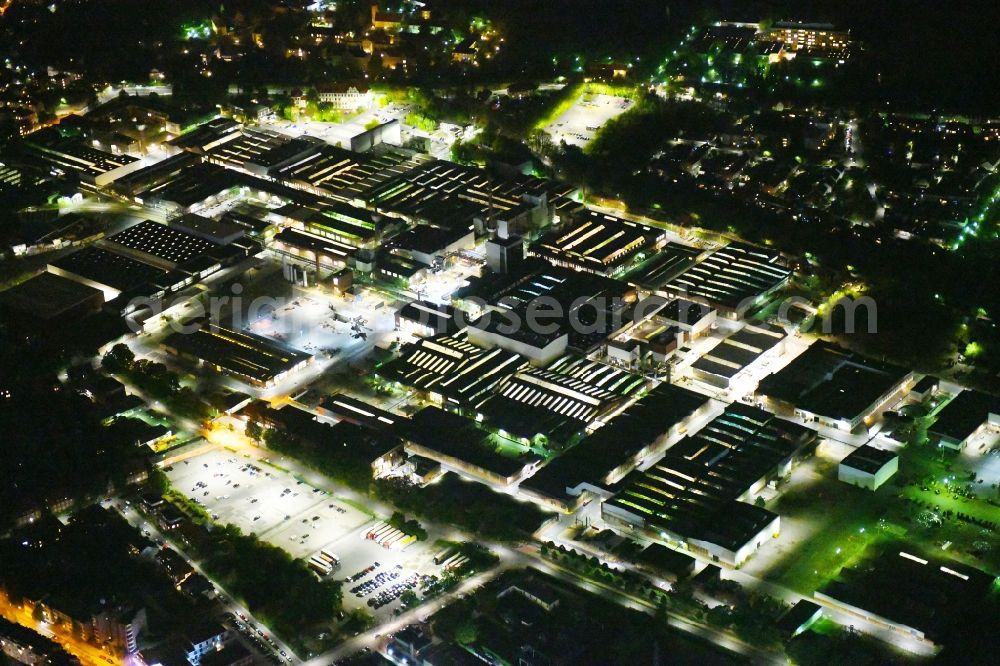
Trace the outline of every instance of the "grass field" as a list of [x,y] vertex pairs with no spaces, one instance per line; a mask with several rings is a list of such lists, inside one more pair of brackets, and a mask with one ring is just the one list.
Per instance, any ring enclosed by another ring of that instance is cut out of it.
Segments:
[[916,486],[908,486],[903,492],[906,497],[923,503],[932,505],[942,512],[949,511],[956,513],[963,513],[979,520],[1000,524],[1000,507],[992,505],[983,500],[949,495],[946,490],[930,488],[926,491]]
[[839,482],[835,477],[821,481],[812,487],[788,494],[781,498],[773,509],[780,515],[792,517],[810,524],[814,528],[809,537],[801,541],[766,574],[767,578],[778,584],[806,594],[810,593],[837,576],[842,568],[852,566],[862,559],[871,546],[891,540],[905,537],[907,531],[886,508],[894,502],[893,491],[886,486],[874,493]]
[[916,517],[927,509],[909,500],[918,500],[938,507],[941,514],[948,509],[992,521],[1000,521],[1000,509],[982,500],[957,498],[943,491],[936,495],[932,486],[926,491],[905,481],[921,479],[930,473],[941,478],[951,473],[946,460],[939,460],[936,450],[927,446],[904,451],[898,475],[874,492],[837,481],[835,463],[824,461],[818,465],[816,480],[788,491],[769,507],[782,517],[782,540],[798,528],[799,535],[789,537],[791,544],[781,548],[759,575],[777,584],[808,595],[836,577],[842,568],[855,565],[884,545],[891,543],[918,552],[936,552],[992,573],[1000,572],[1000,534],[942,514],[940,525],[923,525]]
[[543,129],[554,122],[556,119],[568,111],[576,102],[585,89],[585,84],[569,85],[559,93],[560,97],[557,103],[535,122],[534,129]]
[[903,489],[904,497],[935,507],[942,512],[962,513],[984,521],[1000,524],[1000,506],[990,503],[987,498],[992,494],[995,499],[996,491],[990,491],[989,485],[978,483],[970,478],[969,461],[951,452],[943,452],[929,445],[911,446],[904,450],[901,457],[901,466],[908,482]]

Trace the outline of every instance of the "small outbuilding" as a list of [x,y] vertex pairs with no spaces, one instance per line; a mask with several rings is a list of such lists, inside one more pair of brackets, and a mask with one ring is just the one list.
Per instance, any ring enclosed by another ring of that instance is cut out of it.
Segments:
[[899,459],[898,455],[891,451],[876,448],[867,444],[859,447],[843,459],[838,466],[838,480],[872,490],[876,490],[897,472]]

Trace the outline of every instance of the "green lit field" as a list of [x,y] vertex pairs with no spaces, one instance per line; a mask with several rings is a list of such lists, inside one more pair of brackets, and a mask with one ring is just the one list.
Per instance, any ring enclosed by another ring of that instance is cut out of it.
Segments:
[[560,117],[576,104],[579,98],[584,92],[584,84],[568,84],[566,88],[560,92],[559,100],[540,118],[535,123],[534,129],[541,130],[554,123],[556,119]]
[[836,468],[831,464],[827,470],[833,474],[811,485],[788,493],[772,508],[784,518],[789,517],[809,525],[813,533],[778,561],[765,575],[771,581],[805,594],[810,593],[837,576],[841,568],[857,563],[872,545],[906,537],[907,531],[898,519],[902,516],[891,516],[885,507],[894,503],[893,488],[884,486],[874,493],[836,481]]
[[941,512],[962,513],[981,521],[990,522],[1000,525],[1000,506],[989,502],[987,497],[998,498],[997,491],[976,482],[968,467],[968,459],[962,459],[955,452],[939,450],[930,445],[916,446],[911,445],[903,451],[901,459],[902,481],[906,482],[902,493],[904,497],[934,508]]
[[[791,489],[769,507],[782,517],[783,531],[794,532],[796,525],[801,532],[792,545],[783,548],[768,561],[768,568],[759,572],[766,579],[804,594],[810,594],[837,576],[843,567],[850,567],[888,543],[923,553],[935,552],[987,571],[1000,571],[1000,534],[945,514],[948,509],[989,521],[1000,521],[1000,509],[983,500],[958,498],[944,492],[936,495],[932,486],[926,492],[909,481],[921,479],[931,470],[943,478],[946,463],[937,459],[935,450],[925,446],[907,450],[902,457],[898,475],[874,492],[848,485],[836,480],[836,463],[824,460],[817,465],[817,479]],[[928,510],[927,504],[937,507],[937,511]]]
[[989,504],[983,500],[951,495],[947,487],[943,484],[934,484],[925,491],[916,486],[908,486],[903,492],[905,497],[918,501],[926,505],[932,505],[942,512],[962,513],[979,520],[1000,524],[1000,507]]

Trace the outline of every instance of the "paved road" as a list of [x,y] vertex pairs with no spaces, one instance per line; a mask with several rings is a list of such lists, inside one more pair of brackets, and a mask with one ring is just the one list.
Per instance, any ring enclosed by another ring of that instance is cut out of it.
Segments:
[[[337,647],[306,662],[313,666],[326,664],[354,653],[363,648],[377,649],[380,638],[431,615],[451,601],[474,590],[506,570],[531,566],[599,594],[610,601],[650,614],[655,613],[656,607],[648,601],[582,578],[575,573],[558,569],[540,555],[537,544],[531,544],[517,550],[495,543],[485,543],[450,526],[423,522],[429,530],[439,531],[450,539],[478,541],[498,554],[502,560],[497,567],[468,579],[455,588],[440,596],[337,646]],[[306,467],[294,459],[285,457],[270,450],[249,446],[239,452],[260,459],[266,457],[273,463],[289,470],[312,485],[352,501],[364,504],[378,514],[389,515],[396,509],[386,503],[363,496],[349,489],[336,485],[329,479]],[[673,613],[668,622],[677,629],[691,633],[738,653],[753,657],[763,663],[774,662],[776,656],[743,643],[728,633],[695,622]]]
[[[317,664],[334,660],[365,647],[376,648],[378,638],[433,613],[453,599],[476,588],[505,569],[520,566],[534,566],[551,572],[560,577],[570,576],[569,582],[591,589],[613,601],[651,614],[656,608],[646,600],[638,599],[609,588],[584,580],[572,573],[558,570],[536,553],[519,553],[495,544],[485,544],[501,554],[502,560],[500,567],[464,582],[457,588],[423,605],[342,644],[333,650],[313,659],[309,663]],[[395,508],[333,484],[329,479],[300,464],[297,460],[281,456],[271,451],[246,445],[240,452],[258,458],[266,457],[304,479],[312,485],[367,506],[377,513],[389,515]],[[672,626],[693,633],[736,652],[766,661],[773,660],[774,655],[760,652],[757,648],[741,643],[733,636],[675,614],[670,616]],[[765,589],[776,597],[792,602],[802,597],[788,590],[776,589],[759,579],[743,575],[741,581],[757,589]],[[442,533],[459,540],[468,540],[473,538],[449,526],[436,526]],[[199,431],[199,424],[175,418],[183,428]],[[362,348],[350,356],[357,356],[368,349]],[[292,654],[288,647],[283,647],[288,653]]]
[[322,666],[351,655],[365,648],[377,650],[381,638],[397,632],[409,625],[421,622],[425,618],[435,613],[456,599],[472,592],[497,576],[511,566],[506,564],[501,565],[464,581],[451,590],[415,608],[408,610],[397,617],[338,645],[337,647],[306,662],[306,666]]
[[[148,521],[132,507],[118,501],[111,504],[127,521],[139,530],[148,530],[150,538],[168,545],[176,552],[186,559],[195,571],[209,579],[219,592],[219,599],[224,609],[238,616],[242,614],[247,618],[247,625],[254,627],[267,628],[265,624],[256,619],[249,609],[236,601],[235,597],[200,567],[199,563],[188,555],[183,548],[171,540],[170,536],[162,532],[152,521]],[[274,641],[278,651],[284,651],[289,657],[289,663],[302,661],[290,647],[281,640],[274,632],[270,630],[266,632]]]
[[[541,557],[535,544],[516,550],[496,544],[487,544],[502,557],[499,566],[469,579],[444,595],[403,614],[391,622],[385,623],[338,646],[334,649],[307,662],[305,666],[322,666],[355,653],[365,648],[377,651],[383,638],[434,614],[449,603],[474,591],[506,570],[533,567],[560,580],[598,595],[608,601],[651,615],[655,614],[657,606],[646,599],[630,595],[609,586],[586,579],[574,572],[556,566]],[[727,633],[668,611],[667,622],[671,627],[697,636],[738,654],[751,658],[756,663],[786,664],[785,655],[764,650],[748,644]]]
[[[78,658],[83,666],[104,666],[121,664],[122,660],[117,656],[109,653],[89,643],[79,640],[61,626],[35,620],[33,612],[25,607],[9,603],[5,596],[0,593],[0,617],[19,625],[30,629],[58,643],[70,654]],[[16,664],[16,660],[10,662]]]

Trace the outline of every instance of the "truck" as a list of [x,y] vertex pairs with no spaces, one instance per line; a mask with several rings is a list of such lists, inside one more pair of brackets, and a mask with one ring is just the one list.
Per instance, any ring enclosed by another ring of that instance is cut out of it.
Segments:
[[433,561],[435,565],[440,565],[453,555],[454,555],[456,549],[452,546],[450,546],[440,551],[434,556]]
[[329,575],[332,572],[333,568],[330,563],[318,556],[314,556],[309,559],[308,564],[311,569],[321,576]]
[[340,564],[339,558],[333,553],[329,550],[324,548],[320,550],[319,557],[327,562],[333,567],[338,567]]

